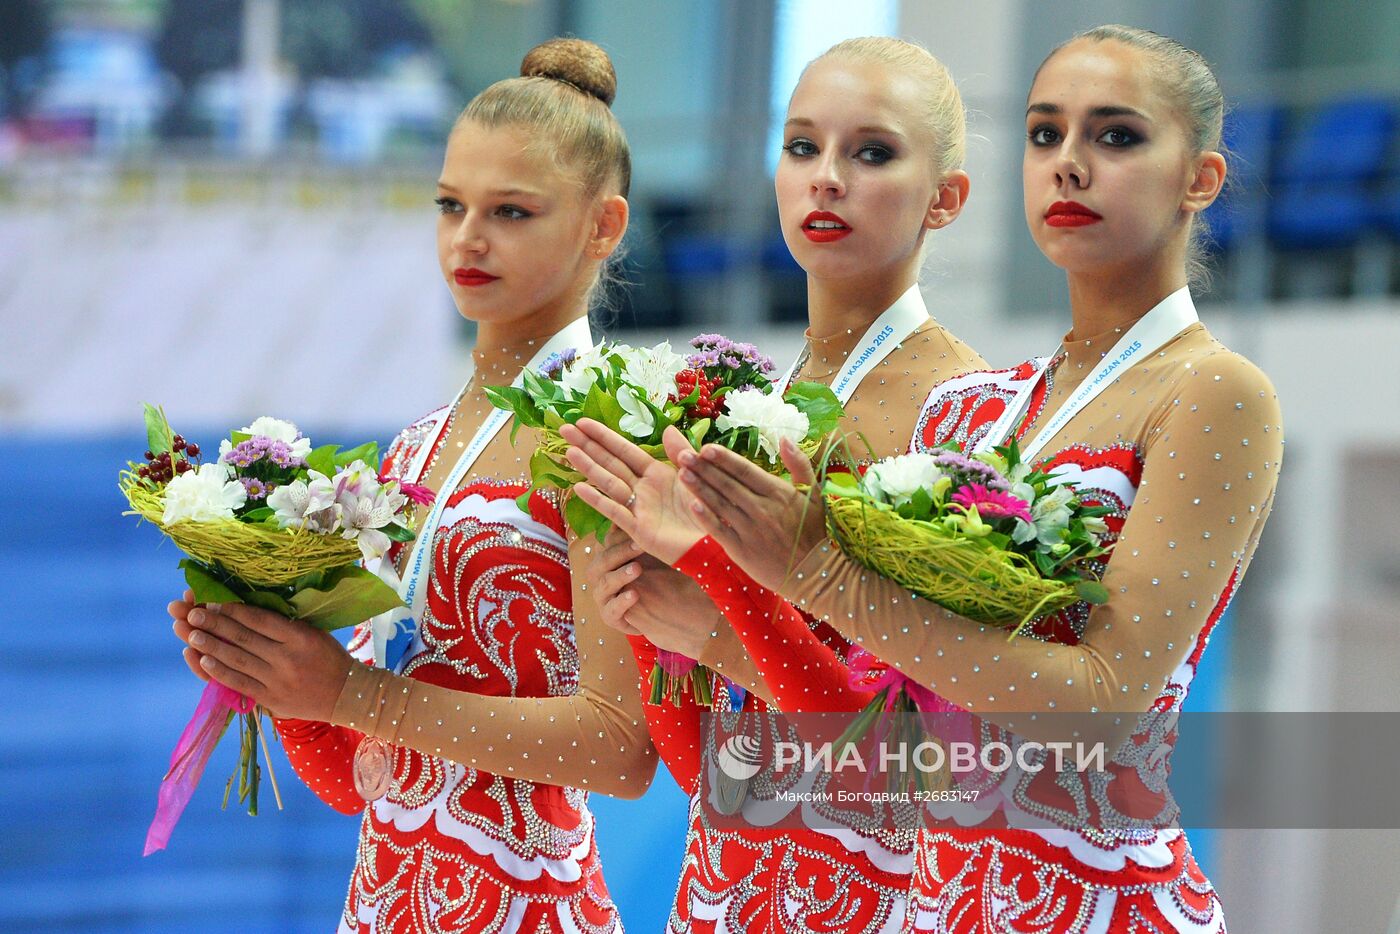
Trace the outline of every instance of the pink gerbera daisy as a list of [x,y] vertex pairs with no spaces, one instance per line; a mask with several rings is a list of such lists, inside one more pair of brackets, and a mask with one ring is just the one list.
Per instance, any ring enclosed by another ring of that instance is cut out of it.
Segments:
[[1029,504],[1022,499],[1009,493],[991,489],[981,484],[972,483],[962,486],[952,496],[952,502],[961,506],[965,509],[976,508],[979,515],[985,519],[1008,518],[1019,518],[1028,522],[1032,521]]

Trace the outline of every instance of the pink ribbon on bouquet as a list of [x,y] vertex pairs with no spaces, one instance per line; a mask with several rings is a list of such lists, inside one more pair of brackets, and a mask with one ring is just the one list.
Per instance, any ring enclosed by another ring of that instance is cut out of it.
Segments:
[[672,678],[681,678],[691,673],[699,664],[697,660],[677,652],[657,648],[657,663],[666,674]]
[[884,708],[886,712],[892,711],[901,688],[907,694],[921,713],[950,713],[961,712],[962,708],[946,700],[936,693],[881,660],[858,645],[851,645],[847,655],[847,664],[851,672],[848,685],[854,690],[867,690],[878,694],[882,690],[888,689],[885,697]]
[[253,700],[211,679],[206,686],[194,713],[181,735],[172,753],[170,767],[161,784],[155,816],[148,830],[143,857],[164,849],[175,826],[198,784],[212,752],[227,726],[229,713],[247,713],[253,709]]

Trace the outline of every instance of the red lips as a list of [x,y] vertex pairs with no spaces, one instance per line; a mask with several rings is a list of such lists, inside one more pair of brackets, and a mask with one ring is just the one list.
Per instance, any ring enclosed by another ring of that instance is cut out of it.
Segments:
[[813,211],[803,221],[802,230],[804,234],[810,241],[818,243],[834,242],[847,236],[852,232],[850,227],[839,215],[826,211]]
[[487,285],[500,278],[473,267],[471,268],[456,268],[453,274],[455,282],[461,286],[474,287]]
[[1090,225],[1102,220],[1102,216],[1088,208],[1076,202],[1070,201],[1057,201],[1050,206],[1045,215],[1045,221],[1048,226],[1057,227],[1081,227]]

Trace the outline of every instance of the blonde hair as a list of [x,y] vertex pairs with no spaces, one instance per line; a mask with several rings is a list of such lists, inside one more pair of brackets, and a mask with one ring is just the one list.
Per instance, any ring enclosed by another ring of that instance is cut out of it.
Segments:
[[[1041,67],[1067,46],[1077,41],[1115,41],[1148,54],[1155,65],[1155,77],[1167,98],[1172,101],[1186,131],[1188,143],[1196,154],[1208,151],[1223,151],[1222,140],[1225,101],[1219,82],[1205,58],[1195,51],[1170,38],[1143,28],[1112,24],[1106,24],[1081,32],[1055,48],[1042,63]],[[1194,286],[1209,285],[1209,270],[1206,262],[1208,234],[1197,216],[1192,216],[1189,227],[1186,262],[1187,281]]]
[[488,127],[517,126],[528,131],[533,143],[552,153],[561,168],[579,178],[585,197],[592,197],[610,186],[626,198],[630,188],[631,166],[628,142],[610,107],[616,93],[617,78],[608,54],[594,43],[575,38],[555,38],[532,48],[521,64],[521,76],[496,82],[476,96],[459,115],[453,129],[468,121]]
[[933,163],[939,177],[961,168],[966,157],[966,112],[958,89],[946,66],[922,46],[892,37],[858,37],[839,42],[808,64],[807,69],[817,62],[829,59],[886,65],[914,77],[921,85],[924,92],[920,99],[924,124],[931,130],[934,144]]

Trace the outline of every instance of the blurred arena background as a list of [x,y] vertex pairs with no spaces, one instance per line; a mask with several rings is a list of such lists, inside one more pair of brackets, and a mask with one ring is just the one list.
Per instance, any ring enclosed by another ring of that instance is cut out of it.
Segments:
[[[1078,29],[1117,20],[1178,37],[1213,61],[1235,109],[1227,126],[1236,186],[1208,215],[1217,239],[1214,288],[1199,301],[1210,328],[1269,372],[1282,396],[1289,444],[1277,510],[1229,624],[1218,629],[1188,710],[1399,710],[1400,472],[1400,86],[1400,5],[1388,0],[1063,0],[702,0],[0,0],[0,453],[15,501],[0,517],[5,648],[0,653],[0,928],[9,931],[330,931],[343,900],[358,822],[322,807],[278,760],[287,809],[253,818],[217,808],[232,750],[217,755],[168,850],[143,861],[139,853],[167,756],[199,693],[180,660],[162,607],[181,587],[173,549],[120,515],[116,470],[141,450],[140,401],[160,401],[186,435],[203,442],[262,413],[294,418],[316,437],[380,438],[443,401],[459,383],[470,339],[435,270],[433,187],[446,131],[458,108],[544,38],[570,32],[602,43],[621,79],[616,106],[636,160],[626,290],[616,295],[608,333],[635,341],[721,328],[788,359],[800,342],[805,286],[777,231],[771,177],[782,110],[802,64],[840,38],[882,32],[922,42],[953,69],[972,113],[969,208],[937,241],[924,286],[933,313],[1000,366],[1052,348],[1068,321],[1063,276],[1039,255],[1023,226],[1019,178],[1024,94],[1043,55]],[[1232,932],[1395,931],[1400,850],[1397,831],[1216,830],[1192,835],[1203,864],[1223,896]],[[607,878],[631,931],[661,930],[683,850],[684,800],[663,769],[641,802],[594,798]]]

